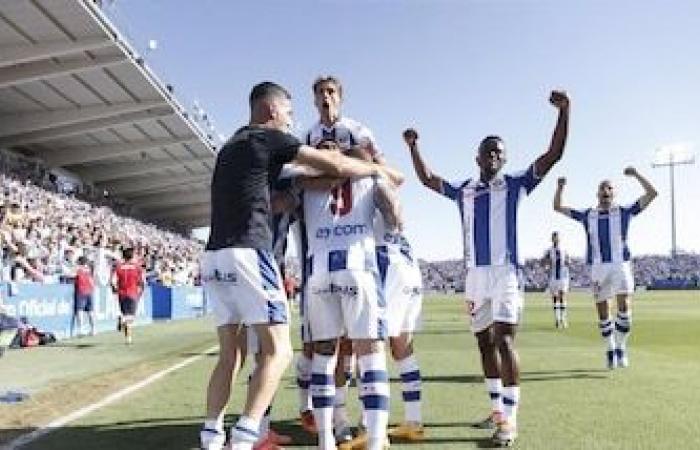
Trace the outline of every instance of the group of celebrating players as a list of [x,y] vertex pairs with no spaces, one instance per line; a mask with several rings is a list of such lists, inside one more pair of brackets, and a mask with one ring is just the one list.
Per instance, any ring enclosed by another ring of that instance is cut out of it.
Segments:
[[[267,81],[256,85],[250,93],[251,123],[238,130],[220,150],[212,182],[212,215],[210,237],[201,266],[206,296],[213,307],[220,347],[219,358],[208,384],[206,420],[200,435],[202,449],[222,449],[228,440],[222,423],[232,384],[248,352],[254,354],[256,366],[250,378],[245,406],[230,435],[230,449],[277,449],[286,439],[269,429],[269,408],[284,370],[292,360],[288,306],[282,285],[284,255],[290,222],[299,221],[303,284],[300,308],[303,350],[295,360],[302,427],[318,434],[318,449],[385,449],[391,440],[421,441],[424,437],[421,413],[421,376],[413,345],[413,335],[420,327],[422,288],[419,267],[408,242],[397,193],[403,181],[402,174],[388,165],[368,127],[341,115],[342,84],[331,76],[316,79],[312,88],[320,120],[299,140],[290,134],[292,123],[291,95],[281,86]],[[418,177],[426,187],[456,202],[460,213],[467,275],[465,289],[472,330],[476,336],[492,412],[479,426],[494,429],[493,444],[509,447],[517,437],[517,411],[520,397],[519,364],[514,342],[523,304],[518,274],[517,215],[520,199],[532,191],[564,153],[569,121],[569,99],[565,92],[553,91],[549,99],[559,115],[548,150],[521,173],[500,174],[506,159],[504,142],[499,136],[486,136],[477,149],[478,176],[451,184],[429,169],[419,151],[417,130],[408,129],[402,133]],[[589,254],[601,322],[601,332],[609,345],[607,355],[610,367],[628,365],[624,343],[631,327],[627,296],[633,288],[626,241],[629,219],[646,207],[656,194],[651,185],[632,168],[624,172],[637,178],[648,192],[631,207],[616,207],[611,183],[601,182],[598,207],[581,211],[560,206],[564,179],[560,179],[554,208],[583,223],[589,238]],[[400,374],[405,415],[402,424],[388,431],[389,381],[385,351],[386,341]],[[353,433],[345,407],[349,379],[356,370],[362,414],[357,433]],[[561,277],[566,258],[555,243],[547,256],[553,279]],[[558,302],[557,325],[566,325],[563,281],[554,286]],[[618,312],[614,337],[606,300],[618,294]]]

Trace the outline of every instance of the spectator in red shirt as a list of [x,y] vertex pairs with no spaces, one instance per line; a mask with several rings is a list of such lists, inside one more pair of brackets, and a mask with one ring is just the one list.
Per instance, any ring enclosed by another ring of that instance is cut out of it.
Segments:
[[74,329],[77,322],[78,337],[82,336],[82,312],[87,315],[90,327],[90,334],[92,337],[95,333],[94,309],[93,300],[94,283],[92,271],[92,267],[88,264],[88,260],[84,255],[78,258],[74,281],[74,306],[70,332],[71,338],[74,334]]
[[134,248],[127,248],[123,250],[123,256],[124,260],[116,266],[112,279],[112,287],[115,293],[117,293],[120,307],[121,315],[118,328],[124,332],[125,340],[127,344],[131,344],[132,340],[132,326],[136,312],[136,308],[144,287],[142,267],[134,256]]

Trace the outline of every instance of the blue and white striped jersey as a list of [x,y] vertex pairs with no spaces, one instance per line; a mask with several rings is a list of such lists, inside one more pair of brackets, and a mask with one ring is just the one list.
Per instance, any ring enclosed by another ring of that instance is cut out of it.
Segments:
[[583,224],[587,236],[587,245],[586,258],[587,264],[616,263],[629,261],[631,257],[627,243],[627,239],[630,219],[641,212],[641,206],[638,201],[628,206],[614,206],[607,210],[603,210],[596,208],[591,208],[583,210],[570,209],[570,216],[575,220]]
[[548,258],[549,262],[550,279],[553,280],[569,279],[569,273],[567,261],[567,252],[559,247],[552,246],[547,251],[545,256]]
[[372,271],[376,270],[373,222],[376,209],[374,198],[376,182],[373,178],[368,177],[348,181],[328,191],[305,190],[303,194],[303,210],[308,246],[308,257],[312,259],[312,271],[331,272],[339,270],[347,270]]
[[380,155],[381,153],[371,130],[359,122],[347,117],[342,117],[329,128],[322,123],[318,122],[306,133],[303,140],[307,145],[314,146],[327,139],[333,139],[343,151],[352,147],[363,143],[370,142],[376,153],[372,156]]
[[518,266],[517,228],[517,214],[520,200],[524,194],[529,194],[539,183],[541,179],[535,175],[534,164],[525,171],[513,174],[499,175],[486,184],[478,179],[469,179],[462,183],[456,185],[444,182],[442,188],[442,194],[456,202],[459,208],[462,224],[465,267],[502,266],[507,265]]

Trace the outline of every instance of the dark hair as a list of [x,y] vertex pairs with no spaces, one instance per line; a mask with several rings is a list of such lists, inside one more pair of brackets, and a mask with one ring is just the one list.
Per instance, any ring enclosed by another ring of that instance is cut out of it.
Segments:
[[87,258],[84,256],[80,256],[77,261],[78,264],[81,265],[85,265],[87,262]]
[[478,148],[478,152],[480,153],[483,151],[487,150],[487,148],[494,144],[497,145],[499,143],[503,145],[504,143],[503,139],[497,135],[488,135],[481,141]]
[[273,97],[281,97],[290,100],[291,96],[287,90],[280,85],[270,81],[266,81],[255,85],[251,91],[249,98],[249,101],[251,108],[259,101],[265,99]]
[[123,249],[123,255],[124,259],[128,260],[132,258],[134,254],[134,250],[132,247],[128,247],[128,248]]
[[312,90],[315,95],[316,91],[319,86],[324,83],[329,83],[333,84],[337,87],[339,95],[342,99],[343,93],[343,89],[342,85],[340,81],[337,77],[330,75],[322,76],[317,77],[312,86]]

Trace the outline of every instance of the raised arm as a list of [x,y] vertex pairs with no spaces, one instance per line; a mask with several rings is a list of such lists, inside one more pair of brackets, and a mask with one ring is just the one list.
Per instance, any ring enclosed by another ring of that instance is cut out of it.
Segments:
[[571,217],[571,208],[562,206],[562,196],[564,188],[566,184],[566,177],[560,177],[557,181],[557,187],[554,198],[553,205],[554,210],[567,216]]
[[19,252],[18,248],[13,242],[11,233],[5,230],[1,230],[0,232],[2,235],[5,244],[13,253],[17,253]]
[[541,155],[534,163],[535,169],[535,175],[540,178],[546,175],[554,164],[560,160],[563,154],[568,134],[569,112],[569,98],[565,91],[552,91],[549,99],[550,103],[558,109],[559,113],[556,125],[547,152]]
[[430,170],[424,161],[418,149],[418,134],[416,130],[412,129],[408,129],[403,132],[403,137],[410,151],[414,169],[421,183],[435,192],[442,193],[443,185],[444,180]]
[[652,184],[633,167],[627,167],[624,171],[625,175],[635,178],[641,185],[645,191],[643,195],[637,200],[639,204],[641,210],[645,209],[657,196],[658,194],[656,190]]
[[30,276],[31,280],[35,282],[44,282],[44,277],[42,272],[36,269],[28,262],[26,258],[22,256],[18,256],[14,261],[21,266]]

